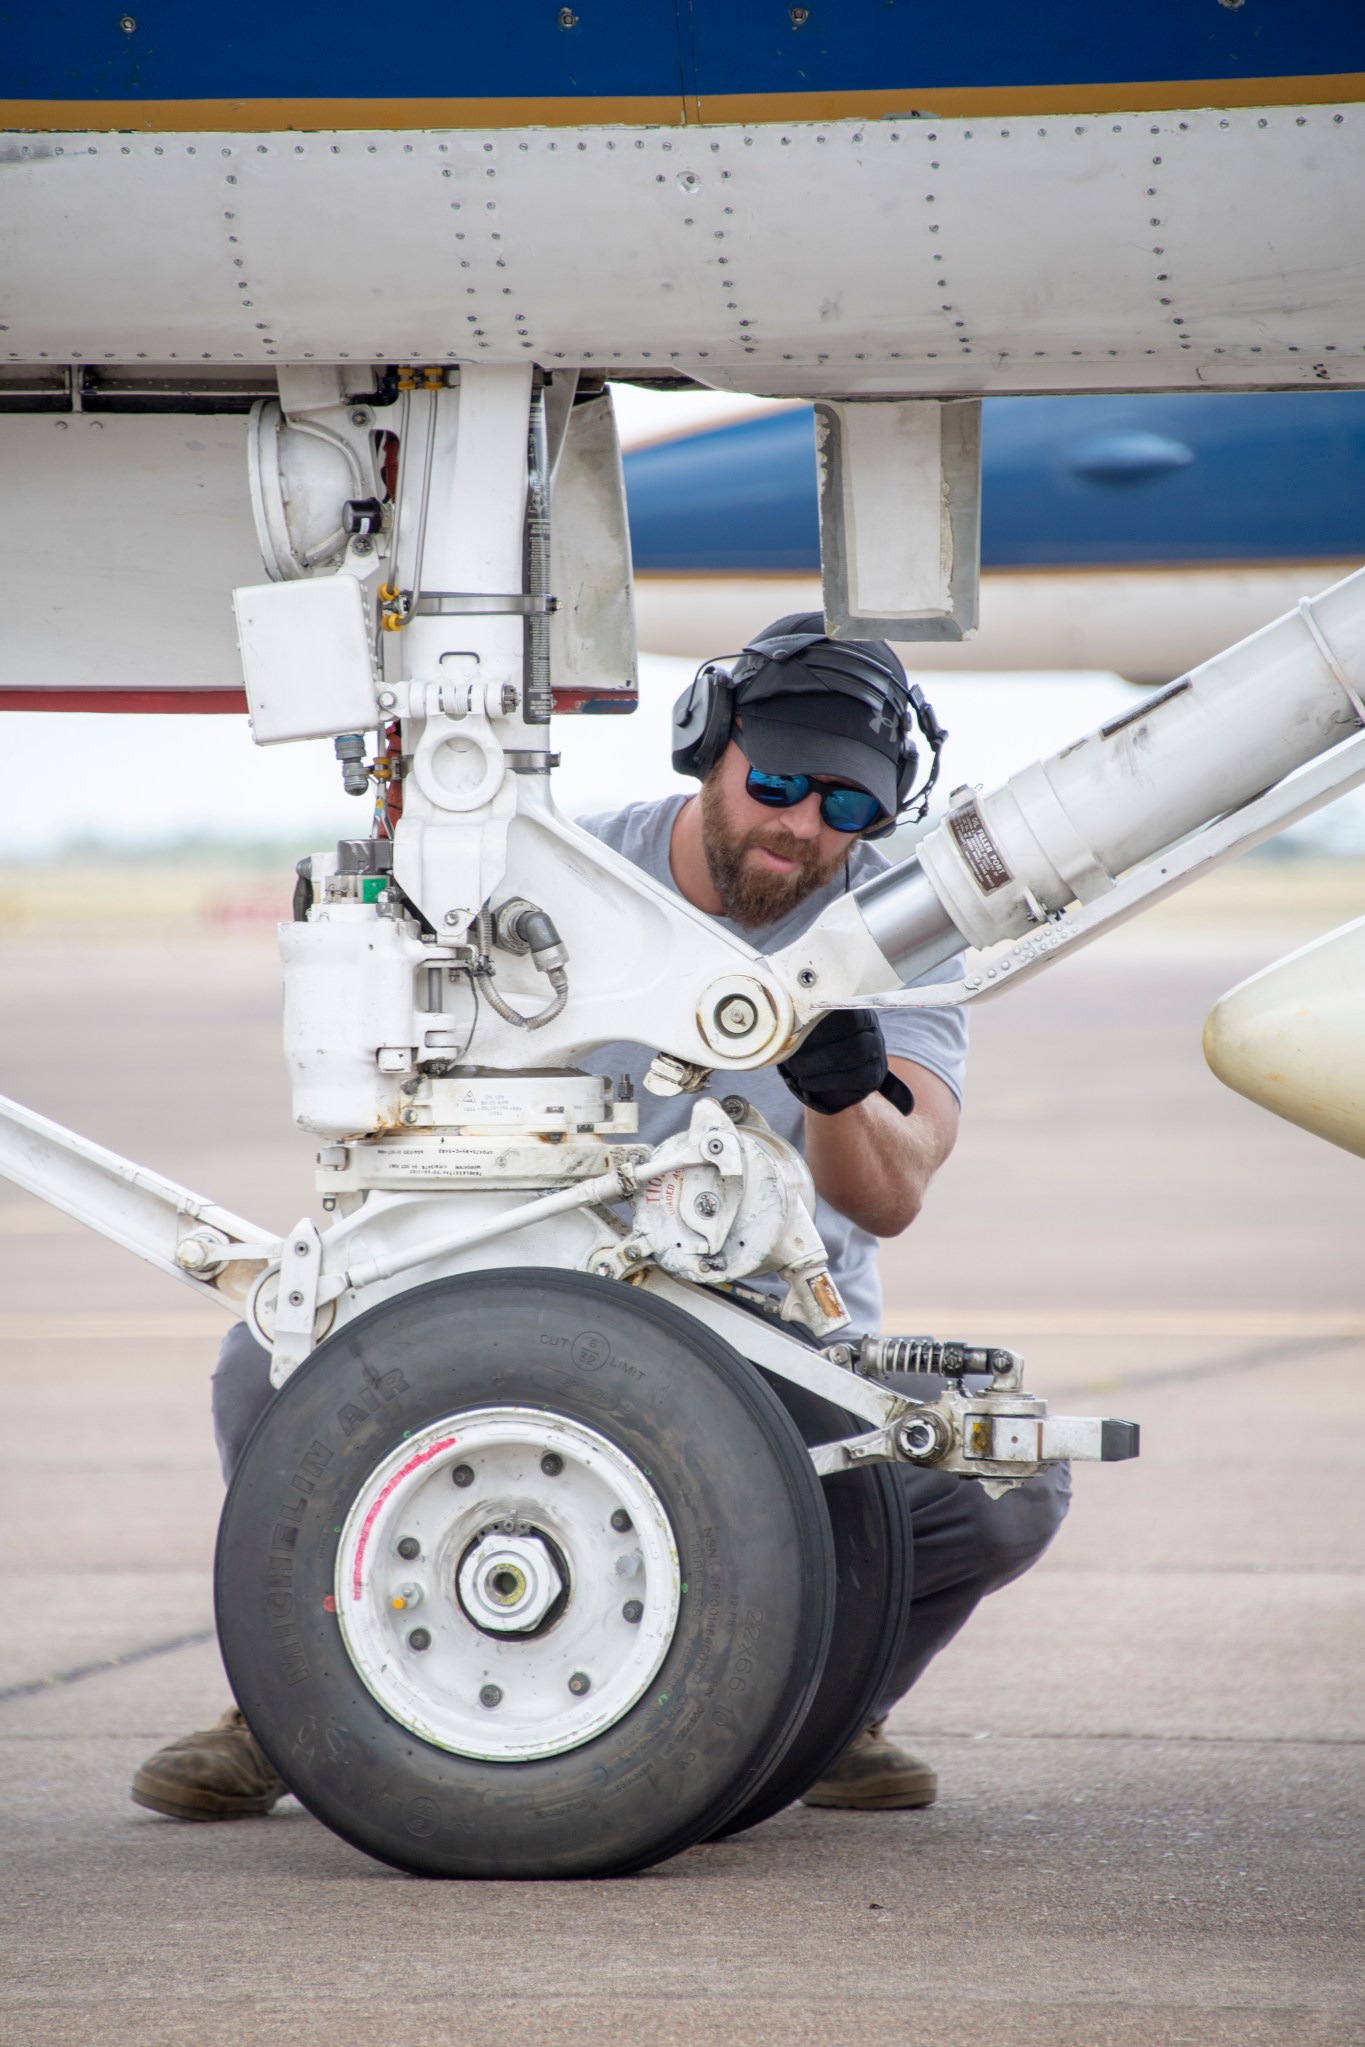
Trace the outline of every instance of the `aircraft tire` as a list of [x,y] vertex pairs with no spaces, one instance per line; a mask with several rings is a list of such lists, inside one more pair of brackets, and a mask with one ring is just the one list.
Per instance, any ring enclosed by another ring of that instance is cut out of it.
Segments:
[[220,1645],[239,1706],[276,1769],[311,1813],[366,1854],[419,1875],[463,1878],[567,1878],[639,1871],[716,1832],[772,1772],[798,1734],[822,1677],[836,1606],[831,1521],[798,1429],[753,1365],[681,1311],[622,1284],[552,1269],[474,1272],[408,1290],[340,1328],[293,1375],[263,1414],[236,1471],[220,1523],[215,1582]]
[[[715,1830],[715,1839],[756,1826],[795,1801],[830,1769],[857,1734],[869,1725],[902,1650],[909,1620],[913,1578],[913,1533],[908,1505],[896,1471],[885,1464],[841,1473],[822,1482],[835,1553],[837,1589],[834,1628],[822,1679],[796,1738],[752,1797]],[[787,1382],[772,1379],[772,1383],[809,1445],[856,1432],[867,1425]]]

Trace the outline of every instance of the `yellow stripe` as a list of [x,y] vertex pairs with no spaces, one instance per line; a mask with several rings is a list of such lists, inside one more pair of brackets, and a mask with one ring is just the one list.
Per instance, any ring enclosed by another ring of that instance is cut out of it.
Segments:
[[1213,1339],[1222,1338],[1264,1338],[1341,1340],[1365,1338],[1365,1316],[1330,1311],[1306,1312],[1260,1310],[1134,1309],[1053,1310],[1036,1308],[945,1308],[918,1305],[906,1308],[888,1307],[882,1319],[886,1331],[927,1331],[969,1342],[987,1340],[1005,1342],[1043,1337],[1102,1339],[1145,1338]]
[[[135,1340],[202,1338],[222,1335],[222,1323],[214,1316],[212,1304],[205,1302],[203,1312],[157,1312],[112,1310],[85,1314],[35,1314],[7,1316],[0,1324],[0,1342]],[[231,1315],[240,1316],[240,1304],[224,1298],[219,1305]]]
[[926,84],[868,91],[596,98],[292,98],[132,101],[0,100],[0,129],[19,132],[166,132],[179,133],[391,131],[547,127],[725,125],[920,117],[945,119],[1145,112],[1214,108],[1353,104],[1365,100],[1365,72],[1313,76],[1125,82],[1110,84],[939,88]]
[[944,119],[1022,115],[1051,115],[1296,105],[1347,104],[1365,100],[1365,72],[1317,76],[1122,82],[1112,84],[934,88],[927,84],[908,89],[790,95],[728,95],[703,97],[696,117],[706,124],[889,118],[899,114]]
[[[996,578],[1069,577],[1168,576],[1174,574],[1222,574],[1250,578],[1258,574],[1323,572],[1331,581],[1353,572],[1362,565],[1359,557],[1337,559],[1313,556],[1249,561],[1234,559],[1176,559],[1158,562],[1130,562],[987,565],[981,571],[983,582]],[[635,573],[636,584],[694,584],[715,582],[739,585],[814,585],[821,579],[818,567],[803,570],[706,568],[696,569],[642,569]],[[690,437],[680,434],[671,444]],[[699,427],[698,434],[712,430]],[[1087,395],[1105,396],[1104,392]]]
[[[923,1331],[968,1341],[1022,1341],[1041,1337],[1110,1340],[1128,1338],[1338,1340],[1365,1338],[1365,1316],[1333,1311],[1153,1309],[1076,1309],[948,1307],[921,1304],[888,1308],[882,1322],[888,1331]],[[214,1307],[239,1316],[240,1305],[225,1299],[196,1311],[107,1310],[99,1312],[10,1315],[0,1322],[0,1342],[131,1340],[201,1338],[222,1331]]]
[[1322,572],[1334,580],[1353,572],[1361,565],[1359,557],[1337,559],[1319,556],[1252,559],[1185,558],[1160,561],[1065,564],[1025,564],[993,565],[982,570],[983,577],[1080,576],[1096,578],[1122,576],[1168,576],[1174,574],[1222,574],[1250,578],[1257,575]]

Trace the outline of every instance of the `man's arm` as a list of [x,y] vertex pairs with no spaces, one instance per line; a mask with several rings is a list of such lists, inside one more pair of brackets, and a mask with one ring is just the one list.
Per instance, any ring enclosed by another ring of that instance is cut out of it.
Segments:
[[913,1091],[916,1109],[906,1118],[877,1094],[833,1115],[805,1111],[805,1152],[818,1193],[850,1221],[879,1237],[900,1234],[918,1215],[931,1178],[953,1150],[961,1111],[952,1090],[936,1075],[916,1062],[891,1056],[889,1069]]

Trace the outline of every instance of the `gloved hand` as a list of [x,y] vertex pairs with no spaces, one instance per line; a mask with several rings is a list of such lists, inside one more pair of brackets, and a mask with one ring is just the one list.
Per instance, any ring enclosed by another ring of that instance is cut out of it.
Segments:
[[804,1106],[822,1114],[834,1115],[879,1092],[904,1116],[913,1112],[914,1098],[910,1089],[890,1072],[881,1027],[873,1010],[833,1010],[821,1018],[792,1057],[776,1066],[787,1087]]

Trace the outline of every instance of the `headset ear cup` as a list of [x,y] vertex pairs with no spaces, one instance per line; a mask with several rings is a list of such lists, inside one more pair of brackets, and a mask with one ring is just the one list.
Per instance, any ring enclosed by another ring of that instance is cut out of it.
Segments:
[[907,732],[903,741],[903,749],[898,771],[897,790],[898,809],[903,808],[915,786],[918,774],[919,758],[918,750]]
[[672,764],[675,772],[704,780],[725,749],[733,728],[733,691],[727,674],[712,663],[705,665],[674,706]]

